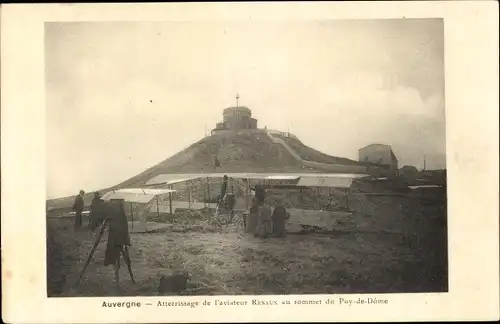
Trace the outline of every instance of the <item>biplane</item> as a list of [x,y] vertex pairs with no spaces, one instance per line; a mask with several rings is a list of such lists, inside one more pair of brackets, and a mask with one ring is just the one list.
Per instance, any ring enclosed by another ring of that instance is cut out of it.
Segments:
[[[247,214],[256,191],[260,188],[266,191],[272,190],[295,191],[301,197],[304,189],[316,189],[319,195],[322,189],[327,188],[329,197],[334,189],[341,192],[344,196],[344,209],[349,210],[349,200],[350,188],[354,180],[369,176],[364,174],[312,173],[201,173],[199,174],[161,174],[151,179],[140,188],[126,188],[107,192],[103,197],[104,200],[117,199],[122,199],[130,204],[129,213],[132,219],[132,227],[135,218],[139,219],[141,226],[147,231],[148,217],[156,211],[156,218],[163,214],[173,215],[177,209],[199,210],[206,209],[215,210],[212,224],[216,226],[227,225],[228,220],[232,220],[235,211],[243,214]],[[220,189],[224,176],[228,176],[228,183],[225,197],[220,197]],[[234,206],[229,209],[225,208],[227,196],[233,196],[235,200]]]

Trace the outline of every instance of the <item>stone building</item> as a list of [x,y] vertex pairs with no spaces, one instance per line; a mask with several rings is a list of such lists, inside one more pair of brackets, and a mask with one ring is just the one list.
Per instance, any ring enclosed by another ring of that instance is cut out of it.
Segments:
[[360,149],[359,150],[359,162],[375,165],[378,165],[384,167],[384,169],[388,170],[388,176],[396,176],[398,173],[398,161],[393,151],[392,150],[391,146],[383,144],[373,144]]
[[237,105],[233,107],[226,108],[223,112],[223,121],[216,124],[216,128],[212,130],[212,134],[216,133],[219,131],[235,130],[234,131],[240,130],[253,129],[257,129],[257,119],[252,118],[252,114],[251,110],[247,107],[243,106],[239,106],[238,101],[239,97],[237,95]]

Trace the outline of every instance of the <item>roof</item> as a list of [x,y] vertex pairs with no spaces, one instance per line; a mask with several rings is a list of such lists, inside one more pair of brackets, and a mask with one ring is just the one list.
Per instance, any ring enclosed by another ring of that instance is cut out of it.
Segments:
[[351,185],[353,180],[359,178],[368,176],[364,174],[321,173],[207,173],[205,174],[161,174],[149,180],[146,185],[173,184],[171,183],[186,181],[203,178],[222,178],[226,174],[229,178],[259,180],[299,180],[297,184],[299,186],[322,186],[347,188]]
[[371,147],[375,146],[386,149],[390,154],[392,159],[393,159],[397,161],[397,158],[391,146],[386,144],[382,144],[374,143],[376,144],[372,144],[359,149],[359,152]]
[[377,146],[391,149],[392,150],[391,146],[386,144],[385,144],[373,143],[375,144],[371,144],[361,148],[358,150],[362,150],[373,146]]
[[243,106],[239,106],[235,107],[229,107],[224,109],[223,112],[224,113],[235,111],[245,112],[249,112],[250,114],[251,110],[247,107]]
[[157,196],[162,195],[173,192],[176,190],[166,189],[134,188],[128,188],[108,192],[101,198],[104,200],[119,199],[123,199],[127,202],[140,203],[148,203],[152,200]]

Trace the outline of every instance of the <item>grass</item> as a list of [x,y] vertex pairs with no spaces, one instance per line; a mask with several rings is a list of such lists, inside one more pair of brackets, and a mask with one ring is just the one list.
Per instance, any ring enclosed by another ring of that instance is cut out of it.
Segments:
[[360,163],[356,161],[346,158],[331,156],[323,153],[310,147],[303,144],[300,140],[290,137],[281,137],[299,156],[305,160],[329,164],[357,165],[360,165]]
[[47,292],[49,296],[63,294],[65,287],[67,278],[77,265],[79,260],[79,256],[82,253],[80,245],[82,238],[74,235],[73,224],[71,220],[63,219],[65,220],[47,220]]
[[[290,294],[373,293],[412,292],[447,292],[446,216],[441,200],[423,203],[417,198],[356,196],[352,203],[355,212],[349,219],[338,222],[336,230],[322,235],[312,233],[300,235],[289,234],[283,238],[260,239],[244,233],[241,228],[233,225],[219,229],[210,228],[206,219],[201,218],[194,222],[186,222],[183,218],[190,217],[188,212],[183,216],[172,219],[173,225],[162,232],[131,235],[132,245],[130,249],[133,269],[137,283],[133,285],[124,266],[121,271],[122,288],[117,291],[112,288],[113,269],[103,266],[105,240],[100,244],[79,288],[75,289],[74,284],[93,243],[93,236],[88,232],[72,234],[72,226],[52,225],[48,242],[63,249],[61,256],[50,255],[59,262],[50,262],[49,277],[52,282],[58,282],[61,289],[48,291],[53,296],[107,296],[112,295],[147,296],[156,295],[160,277],[185,269],[193,276],[184,295]],[[57,280],[63,276],[66,280]]]

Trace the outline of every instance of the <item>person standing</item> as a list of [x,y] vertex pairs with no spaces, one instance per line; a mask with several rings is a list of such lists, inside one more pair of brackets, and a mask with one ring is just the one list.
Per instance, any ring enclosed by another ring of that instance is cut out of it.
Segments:
[[224,175],[223,180],[223,182],[221,188],[221,198],[222,200],[225,196],[227,189],[228,183],[228,179],[227,175]]
[[114,267],[115,277],[115,285],[119,287],[119,280],[120,258],[121,254],[127,246],[131,246],[130,238],[128,228],[128,223],[124,207],[124,201],[121,199],[113,199],[105,206],[105,219],[109,224],[109,231],[105,255],[104,266],[112,265]]
[[263,200],[258,208],[258,219],[257,228],[254,236],[258,237],[265,238],[269,237],[272,233],[272,212],[267,202],[267,199]]
[[232,223],[232,221],[234,217],[235,197],[234,193],[228,193],[226,196],[226,210],[228,211],[229,215],[229,223]]
[[103,201],[99,192],[95,192],[94,195],[90,208],[89,221],[89,227],[90,227],[92,231],[98,226],[100,225],[102,219],[100,213],[100,208]]
[[256,199],[255,196],[252,200],[252,204],[249,211],[248,217],[246,220],[245,228],[245,232],[248,233],[255,234],[256,226],[257,228],[258,214],[258,210],[259,206]]
[[83,190],[80,190],[79,195],[76,196],[73,207],[72,208],[75,213],[75,221],[74,226],[75,230],[80,229],[82,226],[82,213],[84,206],[84,202],[83,197],[85,193]]
[[259,186],[256,186],[255,189],[255,198],[256,198],[259,205],[263,202],[266,197],[266,193],[263,187]]
[[272,221],[273,225],[272,228],[273,232],[273,236],[278,237],[282,237],[285,233],[285,226],[286,222],[289,217],[289,214],[286,209],[283,203],[283,199],[278,199],[276,207],[274,209],[272,216]]
[[218,200],[218,205],[221,206],[223,201],[225,200],[225,197],[227,189],[228,183],[228,179],[227,175],[224,175],[222,184],[221,186],[221,190],[220,197]]

